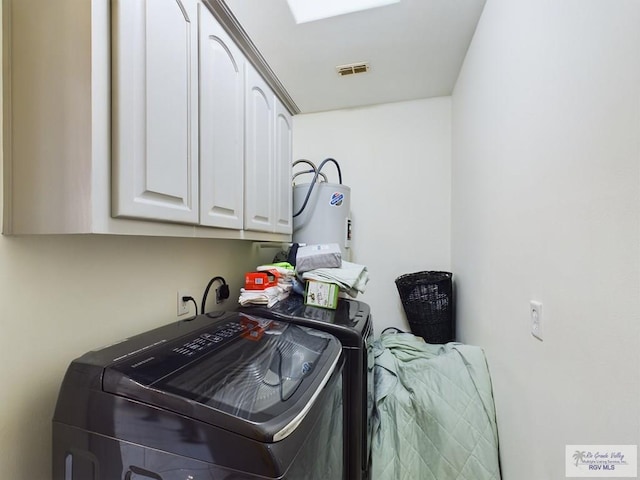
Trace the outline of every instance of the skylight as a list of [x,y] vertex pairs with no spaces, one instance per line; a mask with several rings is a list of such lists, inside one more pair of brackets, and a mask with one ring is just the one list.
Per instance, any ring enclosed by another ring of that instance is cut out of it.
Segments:
[[354,12],[370,9],[401,2],[399,0],[286,0],[297,24],[304,23],[332,17]]

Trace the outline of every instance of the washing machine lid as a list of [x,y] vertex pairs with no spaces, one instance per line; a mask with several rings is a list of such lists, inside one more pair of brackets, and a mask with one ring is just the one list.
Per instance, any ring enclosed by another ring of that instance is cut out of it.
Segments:
[[335,310],[306,305],[302,296],[298,295],[290,295],[287,299],[280,301],[270,308],[259,306],[242,307],[241,311],[269,318],[281,319],[288,322],[292,321],[299,324],[329,332],[336,336],[345,347],[361,347],[363,339],[371,328],[370,308],[367,304],[357,300],[340,298]]
[[150,346],[127,354],[105,369],[103,379],[103,391],[144,402],[262,441],[278,441],[289,435],[301,422],[340,363],[341,345],[332,335],[305,327],[236,313],[221,323],[215,323],[177,339]]

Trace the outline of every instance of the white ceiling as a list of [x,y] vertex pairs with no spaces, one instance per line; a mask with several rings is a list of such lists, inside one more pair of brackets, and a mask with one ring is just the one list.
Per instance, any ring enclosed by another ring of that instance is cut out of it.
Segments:
[[[403,0],[396,4],[297,25],[294,20],[285,0],[224,0],[228,6],[300,109],[304,113],[331,110],[382,103],[450,95],[486,0]],[[357,62],[370,62],[370,72],[342,77],[336,73],[335,66]]]

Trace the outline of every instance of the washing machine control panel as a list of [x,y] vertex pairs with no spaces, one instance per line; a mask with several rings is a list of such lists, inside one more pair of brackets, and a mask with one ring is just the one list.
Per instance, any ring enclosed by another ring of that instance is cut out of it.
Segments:
[[205,332],[200,334],[196,337],[188,340],[182,344],[176,346],[171,349],[172,352],[189,357],[193,357],[199,353],[207,351],[213,348],[217,345],[233,339],[237,337],[251,327],[238,321],[233,321],[222,325],[215,330],[210,332]]
[[162,340],[126,354],[114,360],[113,364],[107,368],[108,376],[115,372],[140,384],[148,386],[194,362],[231,343],[242,339],[251,340],[259,340],[265,330],[274,328],[279,322],[248,317],[240,315],[237,319],[215,324],[193,332],[187,336],[171,340]]

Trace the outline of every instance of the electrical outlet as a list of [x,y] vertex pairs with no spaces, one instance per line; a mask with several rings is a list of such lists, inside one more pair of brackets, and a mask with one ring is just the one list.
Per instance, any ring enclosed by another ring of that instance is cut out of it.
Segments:
[[183,301],[183,297],[190,297],[191,295],[188,290],[178,290],[177,295],[177,316],[185,315],[189,313],[189,301]]
[[229,288],[228,284],[223,284],[217,288],[216,291],[216,303],[218,304],[227,299],[230,295]]
[[537,301],[530,301],[530,309],[531,331],[532,335],[540,340],[543,340],[543,330],[542,303]]

